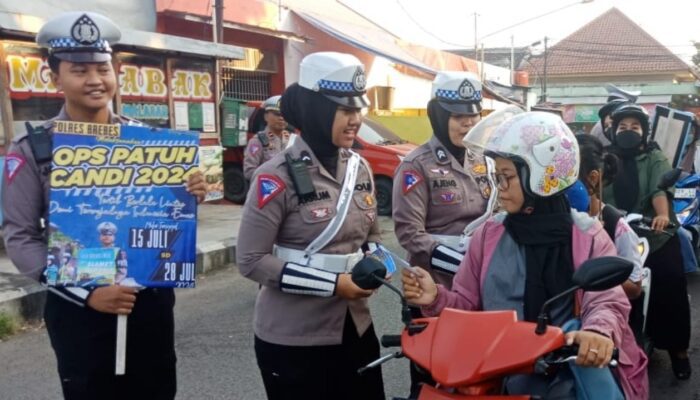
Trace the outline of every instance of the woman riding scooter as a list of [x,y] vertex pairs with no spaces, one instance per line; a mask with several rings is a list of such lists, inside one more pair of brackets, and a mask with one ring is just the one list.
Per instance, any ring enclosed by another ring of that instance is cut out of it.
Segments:
[[566,191],[571,207],[579,211],[589,213],[589,215],[600,220],[608,234],[615,244],[618,255],[633,262],[634,269],[628,280],[622,285],[625,292],[630,300],[637,299],[641,293],[642,270],[643,266],[639,249],[639,237],[625,221],[622,217],[624,214],[612,206],[602,203],[601,191],[604,184],[615,177],[617,165],[617,158],[613,155],[604,153],[604,147],[599,139],[591,135],[581,134],[575,136],[579,146],[581,160],[579,172],[579,180]]
[[650,253],[645,266],[651,269],[653,280],[653,289],[650,295],[647,319],[647,332],[656,348],[667,350],[671,359],[673,371],[677,379],[687,380],[692,373],[687,351],[690,338],[690,309],[680,243],[675,226],[669,226],[670,219],[676,220],[669,199],[670,193],[656,188],[662,176],[672,168],[656,143],[649,141],[649,118],[645,109],[635,103],[619,107],[613,114],[613,143],[609,149],[621,159],[620,168],[612,184],[603,189],[603,201],[629,213],[637,213],[653,218],[651,226],[655,232],[649,235]]
[[[578,146],[572,133],[559,116],[540,112],[520,113],[491,129],[474,128],[464,140],[468,145],[482,148],[485,155],[495,158],[500,205],[505,212],[492,217],[474,233],[469,249],[454,279],[452,291],[435,283],[427,272],[419,268],[403,271],[404,290],[407,300],[422,307],[425,316],[437,315],[445,307],[469,310],[515,310],[520,320],[536,321],[542,305],[546,300],[570,287],[573,273],[584,261],[590,258],[616,254],[614,246],[598,221],[584,214],[571,211],[563,191],[577,180],[579,165]],[[568,342],[579,344],[577,365],[603,367],[610,361],[613,348],[620,348],[620,365],[616,371],[626,399],[646,399],[648,395],[646,368],[647,359],[635,342],[627,321],[630,306],[620,286],[606,291],[579,293],[555,301],[550,315],[552,324],[559,326],[574,318],[581,318],[582,330],[567,333]],[[507,389],[510,394],[527,393],[545,397],[568,383],[559,378],[528,376],[508,382]],[[568,391],[569,397],[577,395]]]

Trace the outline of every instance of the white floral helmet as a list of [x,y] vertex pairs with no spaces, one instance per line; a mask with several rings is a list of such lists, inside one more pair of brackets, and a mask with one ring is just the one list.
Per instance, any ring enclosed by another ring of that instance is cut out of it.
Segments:
[[527,176],[521,174],[525,189],[529,194],[540,197],[547,197],[560,193],[577,181],[580,159],[578,144],[572,132],[559,116],[544,112],[525,112],[516,106],[510,106],[488,116],[471,129],[464,139],[465,146],[482,149],[485,155],[505,157],[524,163],[527,167]]

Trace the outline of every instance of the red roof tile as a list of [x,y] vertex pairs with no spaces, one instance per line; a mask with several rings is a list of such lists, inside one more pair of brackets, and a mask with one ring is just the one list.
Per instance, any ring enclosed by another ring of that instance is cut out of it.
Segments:
[[[681,71],[689,71],[689,66],[618,9],[612,8],[582,27],[553,46],[549,47],[547,57],[547,75],[586,75],[618,73],[647,73]],[[530,58],[531,65],[527,65],[526,70],[531,73],[543,73],[543,56]]]

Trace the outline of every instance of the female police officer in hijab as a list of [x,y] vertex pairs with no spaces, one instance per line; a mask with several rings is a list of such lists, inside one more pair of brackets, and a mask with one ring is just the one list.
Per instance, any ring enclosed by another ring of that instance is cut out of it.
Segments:
[[[401,245],[408,253],[410,263],[428,270],[436,281],[450,289],[453,277],[467,248],[465,231],[468,225],[486,211],[491,188],[489,184],[484,157],[467,150],[463,143],[463,139],[473,126],[481,120],[482,85],[475,75],[467,72],[439,72],[433,82],[431,99],[427,106],[428,114],[433,131],[433,138],[406,156],[395,173],[393,192],[393,216],[396,235]],[[429,376],[422,376],[412,364],[411,371],[411,394],[417,394],[418,382],[428,380]],[[414,308],[414,316],[420,316],[419,310]]]
[[255,307],[254,326],[256,356],[269,399],[384,399],[381,372],[377,369],[358,376],[357,369],[378,357],[379,351],[366,299],[374,292],[361,289],[353,283],[348,272],[363,259],[364,252],[374,248],[379,239],[372,175],[367,163],[350,150],[361,123],[361,109],[366,106],[364,68],[357,58],[346,54],[326,52],[308,55],[301,61],[299,82],[290,86],[282,96],[281,110],[286,120],[301,130],[301,136],[288,148],[261,166],[255,173],[243,212],[239,234],[237,261],[243,275],[261,284]]
[[432,97],[428,104],[428,115],[435,136],[405,157],[395,174],[393,193],[393,214],[396,235],[401,245],[408,251],[411,264],[428,269],[436,280],[449,288],[453,277],[466,250],[463,234],[467,225],[485,212],[491,188],[489,183],[484,157],[467,150],[462,143],[463,138],[481,118],[481,83],[473,74],[466,72],[439,72],[433,82]]

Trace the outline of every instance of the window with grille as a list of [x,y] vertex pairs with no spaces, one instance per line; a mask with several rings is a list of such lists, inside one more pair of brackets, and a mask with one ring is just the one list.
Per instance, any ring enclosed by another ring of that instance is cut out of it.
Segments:
[[249,71],[240,70],[227,67],[222,67],[222,74],[221,72],[223,95],[226,97],[250,101],[263,101],[270,96],[271,88],[271,74],[263,72]]

